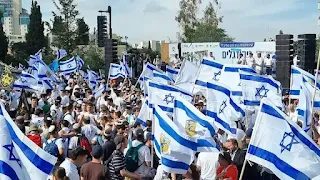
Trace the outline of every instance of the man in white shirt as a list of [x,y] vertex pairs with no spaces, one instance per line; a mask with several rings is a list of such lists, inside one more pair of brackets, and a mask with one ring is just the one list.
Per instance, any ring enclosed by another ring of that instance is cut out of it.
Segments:
[[55,121],[59,121],[63,119],[63,114],[60,108],[61,104],[61,98],[59,97],[55,100],[55,104],[50,107],[50,111],[54,111],[56,116],[57,117],[53,120]]
[[268,75],[272,75],[272,71],[273,61],[270,56],[270,54],[267,54],[267,56],[264,62],[266,67],[266,74]]
[[255,62],[256,62],[255,67],[257,68],[255,69],[258,74],[262,75],[264,68],[263,70],[264,66],[263,68],[264,63],[264,59],[261,57],[261,53],[257,53],[257,58]]
[[178,54],[175,54],[175,56],[171,58],[170,57],[170,62],[173,67],[175,67],[179,65],[180,65],[180,57],[179,59]]
[[84,126],[82,126],[81,131],[82,134],[86,136],[89,141],[90,143],[96,134],[100,134],[103,135],[103,131],[101,131],[95,126],[91,124],[90,123],[90,116],[85,116],[84,119],[83,124],[84,122]]
[[81,167],[87,160],[87,155],[88,157],[89,152],[83,148],[79,146],[77,148],[73,149],[70,153],[70,158],[66,158],[60,166],[61,167],[62,167],[65,169],[66,175],[70,180],[80,180],[80,177],[78,172],[77,167]]
[[239,60],[238,58],[237,64],[246,65],[246,60],[242,53],[240,53]]
[[200,153],[199,153],[197,161],[197,169],[201,172],[200,175],[201,180],[210,180],[215,179],[216,175],[216,171],[219,166],[218,160],[219,156],[219,152],[202,152]]
[[65,90],[61,91],[61,104],[64,105],[71,103],[70,102],[69,94],[69,90],[66,90],[69,89],[71,87],[68,88],[68,86]]
[[248,66],[254,69],[255,67],[254,68],[255,62],[255,58],[254,60],[253,54],[251,51],[249,54],[249,57],[246,59],[247,63]]

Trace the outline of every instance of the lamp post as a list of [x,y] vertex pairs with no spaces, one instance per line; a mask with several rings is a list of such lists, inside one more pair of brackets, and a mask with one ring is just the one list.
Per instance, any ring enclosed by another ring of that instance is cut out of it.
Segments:
[[125,36],[126,46],[126,51],[128,47],[127,39],[129,38],[126,36]]

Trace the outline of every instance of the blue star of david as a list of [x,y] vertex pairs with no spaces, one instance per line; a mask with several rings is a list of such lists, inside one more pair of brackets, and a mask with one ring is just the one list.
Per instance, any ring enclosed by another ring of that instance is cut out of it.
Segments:
[[165,99],[162,101],[165,101],[167,104],[172,103],[173,103],[174,99],[174,96],[171,95],[171,93],[167,95],[165,95]]
[[238,86],[241,86],[241,82],[239,82]]
[[24,83],[28,82],[27,81],[26,79],[22,78],[21,77],[21,82]]
[[68,64],[67,67],[70,68],[73,66],[70,64]]
[[240,104],[244,104],[244,101],[242,100],[240,100]]
[[216,81],[218,81],[217,76],[221,75],[221,71],[220,71],[216,73],[214,73],[214,75],[213,79]]
[[267,93],[269,92],[269,89],[266,89],[264,85],[262,86],[260,87],[262,88],[256,88],[256,95],[254,95],[261,98],[266,97],[267,97]]
[[[283,138],[281,142],[280,141],[281,153],[285,150],[289,151],[290,153],[293,144],[297,144],[299,143],[294,137],[296,136],[292,133],[294,132],[287,133],[286,131],[283,136]],[[285,140],[288,138],[290,142],[285,144]]]
[[224,100],[220,106],[219,110],[219,114],[223,113],[224,109],[227,107],[226,100],[225,101]]
[[9,160],[16,161],[19,165],[21,168],[21,163],[20,159],[16,158],[13,152],[14,148],[13,143],[12,143],[8,145],[4,145],[3,147],[8,150],[10,154],[9,155]]

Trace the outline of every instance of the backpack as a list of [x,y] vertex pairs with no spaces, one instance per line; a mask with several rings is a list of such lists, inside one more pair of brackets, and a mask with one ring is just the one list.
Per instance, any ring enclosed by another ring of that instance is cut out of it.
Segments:
[[130,147],[127,152],[125,157],[126,165],[126,169],[130,172],[135,172],[143,163],[140,165],[139,164],[138,150],[143,146],[145,145],[143,144],[141,144],[136,147]]
[[44,149],[45,151],[52,155],[56,157],[58,157],[59,153],[58,147],[55,143],[57,139],[53,139],[55,140],[51,141],[51,143],[47,143],[49,142],[47,140],[45,144],[47,145],[44,147]]
[[28,138],[41,148],[42,148],[41,136],[39,135],[27,135]]
[[89,150],[90,155],[92,153],[92,149],[91,145],[89,141],[86,137],[87,136],[81,135],[79,135],[78,138],[78,144],[79,146],[85,148],[88,152]]

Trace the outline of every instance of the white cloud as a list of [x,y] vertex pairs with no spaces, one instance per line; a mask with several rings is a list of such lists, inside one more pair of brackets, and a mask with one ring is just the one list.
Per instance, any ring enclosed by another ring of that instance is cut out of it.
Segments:
[[[224,22],[220,25],[234,38],[239,41],[261,41],[268,36],[273,37],[278,33],[280,29],[287,33],[297,34],[302,33],[316,33],[319,29],[317,25],[317,11],[306,16],[299,9],[307,4],[305,0],[223,0],[221,4],[222,8],[218,13],[224,16]],[[176,34],[179,30],[175,17],[179,9],[179,0],[75,0],[78,4],[78,8],[81,14],[85,19],[86,23],[90,25],[91,31],[96,27],[96,16],[100,14],[96,11],[107,9],[108,5],[112,5],[113,16],[112,20],[113,24],[113,33],[129,37],[128,42],[137,42],[150,39],[161,40],[176,39]],[[39,0],[43,14],[43,19],[48,21],[52,16],[51,11],[55,9],[51,0]],[[283,18],[282,15],[289,12],[296,11],[296,13],[301,13],[302,17],[298,18]],[[30,9],[31,0],[24,0],[24,8]],[[315,9],[317,2],[314,2]],[[205,3],[210,0],[204,0]]]

